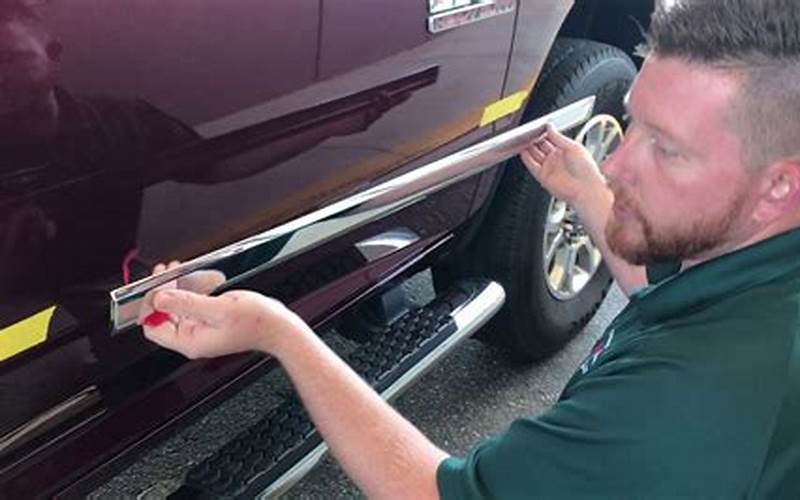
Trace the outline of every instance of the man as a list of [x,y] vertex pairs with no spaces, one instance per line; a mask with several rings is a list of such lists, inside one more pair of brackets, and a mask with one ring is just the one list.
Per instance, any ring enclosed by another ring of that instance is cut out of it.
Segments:
[[235,291],[213,298],[172,290],[155,293],[151,306],[170,314],[173,321],[144,331],[151,340],[194,358],[257,349],[271,354],[282,363],[323,437],[346,471],[369,496],[398,498],[555,497],[594,498],[704,498],[765,497],[800,498],[800,179],[800,4],[794,0],[695,0],[656,9],[648,38],[650,52],[626,102],[632,120],[625,141],[600,171],[580,147],[552,130],[522,154],[525,164],[544,186],[576,207],[622,288],[632,296],[629,304],[611,324],[593,354],[569,382],[557,405],[539,418],[518,420],[503,434],[476,447],[463,461],[449,457],[382,401],[294,315],[277,302],[251,292]]

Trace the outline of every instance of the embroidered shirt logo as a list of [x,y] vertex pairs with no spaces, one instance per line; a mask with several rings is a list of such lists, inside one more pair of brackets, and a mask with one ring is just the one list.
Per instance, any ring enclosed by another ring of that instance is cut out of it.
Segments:
[[585,374],[594,366],[601,355],[612,343],[614,336],[615,330],[612,329],[607,332],[605,336],[601,337],[594,345],[591,352],[579,367],[581,374]]

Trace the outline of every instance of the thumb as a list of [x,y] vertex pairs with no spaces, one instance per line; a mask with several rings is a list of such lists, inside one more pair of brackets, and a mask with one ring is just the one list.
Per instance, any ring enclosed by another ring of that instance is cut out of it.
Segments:
[[159,311],[183,317],[189,317],[208,322],[219,323],[223,315],[223,309],[220,297],[210,297],[186,290],[170,289],[157,291],[153,299],[154,308]]

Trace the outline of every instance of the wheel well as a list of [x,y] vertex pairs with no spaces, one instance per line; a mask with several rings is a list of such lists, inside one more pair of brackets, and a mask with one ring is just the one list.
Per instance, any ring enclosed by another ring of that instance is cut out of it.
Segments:
[[638,66],[642,61],[634,53],[637,45],[643,42],[643,38],[640,28],[646,29],[649,24],[650,16],[654,7],[654,0],[576,0],[567,18],[563,24],[558,36],[589,39],[613,45],[625,51]]

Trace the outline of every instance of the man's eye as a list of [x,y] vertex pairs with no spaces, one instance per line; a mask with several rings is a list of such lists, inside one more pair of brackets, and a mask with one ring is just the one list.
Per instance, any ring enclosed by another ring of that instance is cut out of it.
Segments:
[[674,150],[666,147],[655,137],[651,139],[651,143],[657,154],[662,157],[666,158],[670,158],[677,157],[678,153]]

